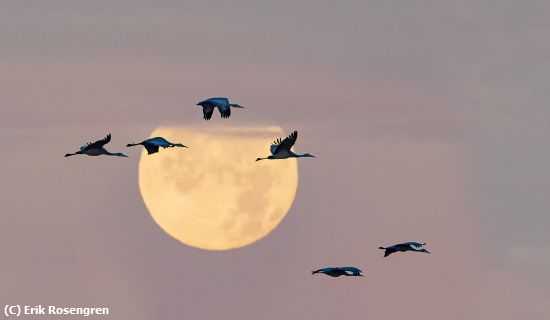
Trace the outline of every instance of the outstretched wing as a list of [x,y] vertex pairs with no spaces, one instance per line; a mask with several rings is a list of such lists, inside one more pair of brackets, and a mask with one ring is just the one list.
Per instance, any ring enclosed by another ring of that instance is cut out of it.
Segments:
[[207,105],[205,106],[203,106],[203,119],[208,121],[209,120],[210,120],[213,114],[214,108],[213,106]]
[[388,248],[387,248],[384,253],[384,257],[386,257],[395,252],[396,252],[395,250]]
[[153,154],[158,152],[159,148],[159,146],[155,144],[148,143],[144,143],[143,145],[147,151],[148,153],[148,155]]
[[275,152],[278,146],[278,145],[274,143],[278,142],[276,141],[270,146],[270,150],[271,154],[275,154]]
[[229,118],[231,114],[231,109],[229,105],[224,105],[222,106],[218,106],[218,108],[222,118]]
[[414,247],[419,248],[427,244],[425,243],[410,242],[406,242],[406,243],[399,244],[398,246],[410,246]]
[[99,149],[103,147],[105,145],[110,142],[111,138],[111,134],[108,134],[106,137],[100,140],[96,141],[92,143],[88,143],[80,148],[81,151],[89,150],[94,149]]
[[155,138],[150,138],[144,141],[144,143],[147,143],[162,147],[167,147],[171,143],[162,137],[153,137]]
[[272,154],[282,153],[285,152],[289,152],[295,143],[297,139],[298,134],[297,131],[295,131],[292,133],[286,138],[282,140],[281,138],[275,140],[271,146],[271,150]]
[[228,105],[229,103],[228,99],[223,97],[216,97],[214,98],[210,98],[202,101],[197,104],[201,105],[205,105],[210,106],[217,107],[225,105]]
[[331,267],[326,267],[328,268],[323,268],[313,271],[315,273],[323,272],[327,272],[328,273],[333,271],[335,269]]

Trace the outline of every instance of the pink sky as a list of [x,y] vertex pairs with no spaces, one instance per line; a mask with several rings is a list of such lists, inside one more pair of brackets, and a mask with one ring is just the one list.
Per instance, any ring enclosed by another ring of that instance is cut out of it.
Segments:
[[[550,315],[550,234],[549,108],[550,66],[550,5],[544,1],[458,1],[454,2],[304,1],[257,2],[165,1],[76,2],[72,1],[7,1],[0,12],[0,101],[2,106],[0,170],[2,203],[0,218],[0,250],[2,257],[0,300],[9,304],[110,305],[113,319],[447,319],[548,319]],[[250,247],[226,252],[208,252],[185,246],[163,233],[149,216],[137,188],[137,153],[129,151],[130,159],[78,157],[66,159],[62,156],[85,142],[113,133],[112,151],[128,151],[123,145],[147,136],[155,127],[160,126],[240,126],[279,125],[286,131],[300,130],[298,150],[319,156],[299,163],[300,180],[294,205],[278,229]],[[226,120],[204,122],[196,101],[221,94],[246,107]],[[398,254],[384,259],[377,247],[403,241],[427,241],[432,255]],[[365,279],[311,277],[311,269],[336,265],[355,265],[365,271]]]

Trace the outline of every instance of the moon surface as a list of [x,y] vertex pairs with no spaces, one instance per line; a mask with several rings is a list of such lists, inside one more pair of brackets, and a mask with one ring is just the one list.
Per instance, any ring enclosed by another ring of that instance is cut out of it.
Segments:
[[285,135],[280,127],[262,127],[230,129],[174,128],[160,127],[153,131],[149,137],[161,136],[174,143],[182,143],[190,148],[175,148],[161,149],[157,154],[149,155],[143,149],[139,163],[139,188],[145,204],[155,222],[168,234],[186,245],[209,250],[224,250],[244,247],[264,237],[276,228],[289,211],[296,193],[298,181],[298,169],[296,159],[254,161],[257,157],[269,154],[269,147],[272,141]]

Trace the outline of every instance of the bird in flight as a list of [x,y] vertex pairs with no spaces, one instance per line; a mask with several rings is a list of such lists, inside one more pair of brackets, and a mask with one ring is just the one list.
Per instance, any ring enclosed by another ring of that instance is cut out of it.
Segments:
[[324,268],[313,271],[312,270],[312,275],[319,273],[324,274],[325,274],[332,277],[349,276],[359,276],[364,277],[361,273],[362,271],[354,267],[327,267],[329,268]]
[[302,154],[297,154],[290,150],[294,145],[296,141],[298,136],[298,132],[294,130],[294,132],[284,139],[279,138],[273,142],[270,149],[272,155],[265,158],[257,158],[256,161],[267,159],[271,160],[276,159],[298,158],[305,157],[316,157],[308,153]]
[[210,98],[196,104],[203,107],[203,119],[209,121],[212,116],[215,108],[218,108],[222,118],[229,118],[231,114],[231,107],[236,108],[245,108],[237,104],[231,104],[227,98],[222,97],[218,97],[214,98]]
[[139,145],[143,145],[147,151],[148,155],[153,154],[158,152],[160,146],[161,147],[165,148],[174,147],[183,147],[187,148],[188,147],[180,143],[172,143],[168,141],[162,137],[155,137],[143,141],[139,143],[134,143],[125,145],[128,147]]
[[106,150],[103,146],[111,141],[111,134],[108,134],[105,138],[99,140],[92,143],[90,142],[80,148],[80,150],[74,153],[68,153],[64,155],[67,157],[80,154],[84,154],[90,156],[94,156],[105,155],[123,157],[128,157],[121,153],[112,153]]
[[384,257],[386,257],[393,253],[398,252],[402,252],[411,251],[418,252],[431,253],[425,249],[421,248],[427,243],[407,242],[405,243],[398,244],[388,247],[380,247],[378,248],[385,251]]

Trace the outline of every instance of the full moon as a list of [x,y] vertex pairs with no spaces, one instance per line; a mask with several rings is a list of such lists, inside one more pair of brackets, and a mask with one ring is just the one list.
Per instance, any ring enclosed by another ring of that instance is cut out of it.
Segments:
[[149,137],[161,136],[174,143],[182,143],[190,148],[175,148],[161,149],[157,154],[148,155],[143,149],[139,163],[139,188],[145,204],[154,221],[169,235],[187,245],[208,250],[224,250],[244,247],[264,237],[276,228],[289,211],[296,193],[298,181],[297,159],[254,161],[257,157],[267,155],[272,141],[285,135],[280,127],[264,127],[225,129],[171,128],[162,127],[154,130]]

